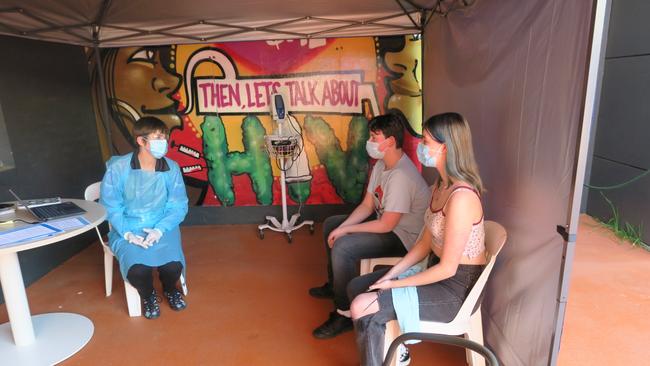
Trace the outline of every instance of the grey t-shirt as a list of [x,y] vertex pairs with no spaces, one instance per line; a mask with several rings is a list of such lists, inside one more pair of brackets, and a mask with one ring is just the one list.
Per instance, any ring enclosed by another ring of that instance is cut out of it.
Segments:
[[430,196],[430,190],[420,173],[405,153],[393,169],[386,170],[383,160],[377,161],[372,171],[369,181],[367,190],[372,196],[376,214],[379,219],[384,212],[396,212],[402,214],[399,222],[393,231],[400,239],[408,251],[412,248],[424,224],[423,218],[424,212],[428,205]]

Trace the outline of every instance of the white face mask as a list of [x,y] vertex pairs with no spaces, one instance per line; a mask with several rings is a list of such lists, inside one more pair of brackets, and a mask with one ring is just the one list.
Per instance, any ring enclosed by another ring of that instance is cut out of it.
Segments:
[[381,143],[375,142],[368,140],[366,144],[366,149],[368,154],[371,158],[379,160],[384,158],[385,152],[380,151],[378,147],[382,144]]

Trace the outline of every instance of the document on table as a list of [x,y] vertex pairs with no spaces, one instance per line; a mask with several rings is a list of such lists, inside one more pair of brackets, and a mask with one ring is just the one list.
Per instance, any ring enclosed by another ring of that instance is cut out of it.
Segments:
[[36,239],[42,237],[53,235],[62,232],[63,230],[44,224],[35,224],[24,226],[11,230],[0,233],[0,246]]
[[71,218],[66,218],[58,220],[52,221],[48,221],[47,225],[63,231],[67,231],[82,227],[89,224],[89,222],[85,218],[81,217],[73,217]]

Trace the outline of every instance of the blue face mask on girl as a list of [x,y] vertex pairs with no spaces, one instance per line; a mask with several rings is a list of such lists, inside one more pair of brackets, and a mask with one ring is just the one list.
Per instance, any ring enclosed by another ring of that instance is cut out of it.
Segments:
[[148,140],[149,144],[149,150],[152,156],[156,158],[157,159],[161,159],[167,153],[168,149],[168,145],[167,140],[163,139],[151,139],[153,140]]
[[432,156],[429,153],[429,147],[425,145],[421,142],[419,142],[417,148],[417,155],[418,159],[424,166],[429,167],[436,167],[437,163],[437,158],[442,148],[442,144],[440,147]]

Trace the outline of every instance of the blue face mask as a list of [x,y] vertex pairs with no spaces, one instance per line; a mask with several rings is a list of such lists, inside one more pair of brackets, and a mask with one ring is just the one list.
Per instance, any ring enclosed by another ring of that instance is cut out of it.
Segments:
[[417,155],[418,159],[424,166],[429,167],[436,167],[437,163],[437,158],[439,154],[440,150],[436,151],[432,157],[429,153],[429,148],[421,142],[417,145]]
[[152,156],[156,158],[157,159],[161,159],[167,153],[168,149],[168,145],[167,140],[163,139],[151,139],[153,140],[148,140],[149,142],[149,150]]

